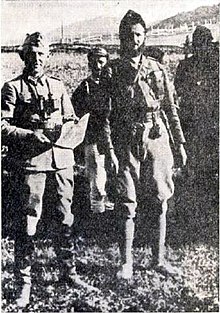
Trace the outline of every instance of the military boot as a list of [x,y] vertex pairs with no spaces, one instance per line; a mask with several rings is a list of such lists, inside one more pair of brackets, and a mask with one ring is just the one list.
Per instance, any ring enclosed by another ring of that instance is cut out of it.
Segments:
[[31,283],[31,266],[27,266],[26,268],[22,269],[19,270],[19,275],[17,278],[17,286],[18,286],[16,303],[19,309],[20,308],[24,308],[28,305],[30,301]]
[[62,262],[62,265],[60,271],[60,281],[62,284],[65,283],[72,287],[78,288],[81,287],[88,290],[89,291],[95,291],[99,293],[100,291],[99,289],[89,284],[81,278],[81,276],[77,274],[76,267],[74,261],[66,260]]

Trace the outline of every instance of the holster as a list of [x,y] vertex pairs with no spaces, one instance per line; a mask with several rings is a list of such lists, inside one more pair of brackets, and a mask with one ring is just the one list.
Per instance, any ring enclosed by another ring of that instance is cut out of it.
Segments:
[[143,123],[136,122],[132,124],[131,131],[131,140],[132,152],[136,158],[140,160],[140,161],[143,160],[144,156],[143,138],[143,134],[145,129],[145,127],[144,123]]
[[156,139],[160,137],[161,137],[162,134],[160,126],[157,121],[158,115],[157,117],[157,113],[153,112],[152,113],[152,121],[153,125],[151,129],[150,130],[148,137],[151,139]]

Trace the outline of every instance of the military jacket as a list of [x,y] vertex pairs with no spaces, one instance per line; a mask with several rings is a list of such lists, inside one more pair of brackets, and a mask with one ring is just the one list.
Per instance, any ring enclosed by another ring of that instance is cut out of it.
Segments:
[[218,53],[215,52],[208,58],[202,62],[197,57],[193,56],[181,61],[178,65],[174,82],[177,94],[180,98],[180,112],[181,120],[183,124],[184,130],[190,133],[197,131],[201,133],[202,131],[207,134],[210,128],[211,133],[214,126],[218,129],[219,103],[219,68]]
[[105,91],[105,90],[100,82],[96,82],[91,76],[84,80],[83,80],[79,86],[74,92],[71,99],[76,113],[78,117],[82,117],[85,113],[90,113],[90,115],[85,138],[85,144],[92,144],[96,143],[98,147],[99,153],[105,153],[110,148],[112,148],[110,133],[109,117],[111,108],[109,95]]
[[[165,70],[162,64],[150,57],[142,56],[139,64],[135,65],[124,59],[119,59],[113,60],[110,66],[108,75],[111,77],[111,88],[109,91],[112,97],[112,111],[111,118],[113,137],[119,138],[122,133],[122,130],[128,130],[131,124],[135,122],[145,122],[146,120],[147,113],[152,112],[159,112],[163,109],[166,114],[172,134],[172,136],[176,144],[183,144],[185,141],[177,111],[177,108],[174,102],[173,95],[173,91],[171,87]],[[125,135],[123,131],[123,137],[127,137]]]
[[[63,123],[71,117],[74,118],[75,114],[73,107],[62,82],[58,79],[50,77],[44,75],[40,80],[36,81],[25,73],[12,80],[5,83],[2,89],[2,143],[7,145],[9,150],[8,159],[16,166],[21,166],[27,170],[40,171],[49,171],[68,167],[74,165],[74,156],[72,150],[53,146],[60,134]],[[33,141],[31,135],[35,129],[39,129],[52,141],[51,145],[41,143]]]

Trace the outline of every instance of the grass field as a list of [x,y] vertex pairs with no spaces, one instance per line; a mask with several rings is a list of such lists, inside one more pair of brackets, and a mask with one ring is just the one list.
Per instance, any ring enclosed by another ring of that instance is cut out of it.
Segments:
[[[134,247],[134,277],[130,282],[118,281],[115,274],[120,264],[119,251],[117,241],[117,234],[115,226],[117,217],[114,212],[106,212],[101,215],[91,215],[88,208],[88,195],[84,178],[77,174],[75,181],[76,188],[74,201],[75,219],[73,230],[73,249],[78,272],[88,285],[76,288],[59,284],[56,257],[51,244],[52,237],[49,225],[50,217],[49,213],[45,213],[44,219],[39,226],[38,233],[35,244],[35,257],[36,261],[33,270],[33,281],[31,303],[26,312],[218,312],[218,205],[216,196],[212,190],[201,189],[200,197],[196,199],[186,178],[177,180],[175,197],[168,215],[167,250],[167,259],[177,270],[176,276],[165,276],[147,267],[152,253],[145,241],[144,217],[138,214]],[[15,284],[13,271],[14,246],[12,221],[14,217],[15,207],[8,205],[3,205],[2,270],[2,312],[16,312],[17,308],[14,303],[14,296]],[[46,71],[51,75],[62,78],[70,95],[81,80],[88,74],[85,54],[54,54],[48,62]],[[20,74],[23,65],[16,54],[2,54],[2,82]],[[178,61],[183,57],[176,54],[172,54],[166,58],[166,65],[172,80]],[[7,196],[9,183],[6,176],[3,180],[3,198]]]

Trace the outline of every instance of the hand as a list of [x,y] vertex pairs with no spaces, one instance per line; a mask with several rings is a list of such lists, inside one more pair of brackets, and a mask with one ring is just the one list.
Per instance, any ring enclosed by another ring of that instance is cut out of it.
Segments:
[[67,115],[69,116],[65,116],[63,120],[64,123],[71,121],[74,121],[75,124],[79,124],[78,123],[80,119],[79,117],[71,115]]
[[41,143],[45,143],[49,144],[52,142],[43,134],[43,130],[39,129],[37,130],[36,130],[32,133],[31,137],[35,140],[36,140]]
[[177,147],[176,151],[177,157],[178,168],[179,167],[185,167],[186,165],[187,159],[187,155],[185,151],[184,145],[183,144],[179,144]]
[[109,154],[110,158],[109,162],[110,160],[110,166],[113,171],[114,169],[114,172],[117,176],[119,168],[119,163],[117,158],[113,149],[110,149],[110,153]]

